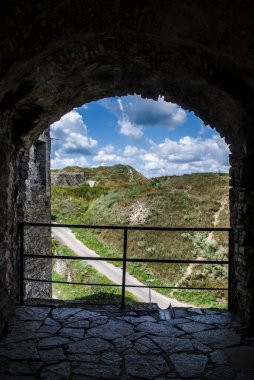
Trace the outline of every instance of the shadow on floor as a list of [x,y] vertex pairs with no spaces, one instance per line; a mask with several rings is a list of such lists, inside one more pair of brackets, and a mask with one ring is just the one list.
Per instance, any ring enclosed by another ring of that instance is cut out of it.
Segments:
[[225,379],[248,380],[254,379],[254,348],[240,345],[240,337],[232,327],[230,314],[224,310],[214,309],[174,308],[175,319],[161,321],[156,305],[141,304],[126,308],[122,311],[116,306],[79,306],[71,305],[26,306],[18,307],[9,322],[9,332],[0,340],[0,380],[13,379],[55,379],[91,380],[102,379],[152,379],[159,380],[188,378],[193,379]]

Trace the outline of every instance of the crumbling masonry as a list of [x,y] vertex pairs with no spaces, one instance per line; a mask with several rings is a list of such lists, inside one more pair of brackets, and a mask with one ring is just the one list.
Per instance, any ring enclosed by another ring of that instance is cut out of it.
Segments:
[[[48,128],[39,137],[23,157],[23,161],[27,162],[27,171],[28,175],[25,182],[26,188],[26,198],[24,208],[24,219],[28,222],[34,222],[51,223],[50,190],[50,133]],[[45,227],[38,228],[26,226],[24,232],[24,249],[25,253],[34,254],[40,254],[51,255],[51,233],[50,229]],[[29,259],[25,259],[24,274],[26,278],[52,280],[52,261],[43,259]],[[26,298],[51,298],[51,284],[38,282],[25,281],[24,294]]]

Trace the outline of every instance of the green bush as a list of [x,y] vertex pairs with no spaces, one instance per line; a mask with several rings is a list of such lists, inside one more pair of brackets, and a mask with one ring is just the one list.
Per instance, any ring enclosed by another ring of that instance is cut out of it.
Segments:
[[138,195],[140,192],[140,190],[138,186],[133,186],[131,190],[129,191],[127,195],[131,197],[134,196]]
[[150,254],[152,255],[156,254],[156,248],[152,246],[153,247],[149,247],[145,250]]
[[137,246],[141,249],[143,249],[145,246],[145,241],[142,240],[137,242]]
[[98,197],[106,193],[105,189],[96,186],[92,187],[87,183],[85,182],[80,186],[75,188],[75,190],[74,190],[76,195],[81,197],[87,200],[90,200]]
[[105,195],[104,195],[100,198],[101,202],[101,204],[107,207],[108,208],[110,208],[115,202],[119,200],[119,194],[114,192],[109,192]]

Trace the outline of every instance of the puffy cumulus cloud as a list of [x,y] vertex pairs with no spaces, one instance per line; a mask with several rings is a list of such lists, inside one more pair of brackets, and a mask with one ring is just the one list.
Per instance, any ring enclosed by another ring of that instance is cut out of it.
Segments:
[[112,154],[110,153],[114,153],[115,149],[113,145],[111,144],[109,144],[105,146],[104,149],[105,153]]
[[[203,134],[206,127],[201,127],[198,137],[185,136],[177,140],[167,138],[160,142],[156,142],[152,140],[145,140],[138,146],[137,141],[143,135],[147,124],[144,105],[142,115],[137,109],[134,117],[130,111],[131,107],[136,108],[132,104],[141,102],[140,97],[131,97],[135,99],[120,98],[114,101],[115,112],[119,116],[118,120],[119,132],[136,140],[131,144],[127,144],[123,147],[116,147],[112,144],[106,145],[95,152],[97,141],[90,136],[80,114],[75,110],[71,111],[51,126],[52,144],[52,168],[62,168],[66,166],[90,166],[124,164],[130,164],[147,177],[151,177],[163,175],[179,175],[197,172],[227,172],[229,168],[228,159],[229,149],[223,140],[217,134],[209,138],[204,138]],[[167,103],[160,98],[158,102],[160,110],[154,111],[154,124],[165,122],[165,125],[170,126],[167,121],[171,121],[170,127],[183,123],[187,114],[177,106]],[[149,101],[148,113],[153,114],[153,106],[155,102]]]
[[130,120],[135,123],[140,124],[147,126],[162,126],[171,129],[175,129],[178,125],[182,125],[187,119],[187,115],[185,111],[179,106],[173,103],[165,102],[163,97],[158,98],[158,100],[154,101],[150,99],[143,99],[138,96],[134,103],[129,101],[126,106],[128,114],[131,113],[131,117]]
[[68,133],[74,129],[76,130],[80,130],[86,129],[86,127],[83,122],[82,116],[81,116],[77,111],[73,110],[63,116],[56,122],[51,125],[51,133],[54,137],[55,134],[60,135],[68,134]]
[[136,139],[140,139],[143,135],[144,134],[142,130],[144,128],[141,126],[136,126],[132,123],[126,118],[124,118],[119,120],[118,119],[118,124],[120,127],[120,131],[119,129],[120,134]]
[[197,172],[227,172],[229,169],[228,159],[229,149],[225,142],[218,136],[214,135],[213,137],[203,140],[200,138],[194,138],[186,136],[176,141],[166,138],[163,143],[157,144],[150,140],[150,151],[140,156],[140,160],[144,162],[140,166],[140,170],[146,175],[150,177],[159,175],[186,174]]
[[126,113],[121,99],[117,99],[117,103],[119,107],[120,113],[119,119],[118,120],[118,124],[120,128],[119,133],[127,137],[129,137],[137,140],[141,138],[143,135],[143,129],[142,125],[136,125],[129,120],[129,117],[127,113]]
[[83,167],[87,166],[88,163],[85,157],[64,158],[63,158],[57,154],[56,153],[55,158],[54,157],[51,161],[51,165],[52,169],[60,169],[64,168],[68,166],[78,166]]
[[165,127],[171,129],[175,129],[179,125],[183,124],[187,119],[187,114],[181,107],[175,104],[165,101],[163,97],[159,97],[157,101],[150,99],[144,99],[137,95],[132,96],[127,96],[116,99],[104,99],[100,101],[100,104],[111,111],[120,121],[123,119],[123,113],[125,119],[129,121],[131,125],[139,128],[147,126],[158,127]]
[[138,155],[140,152],[140,154],[145,153],[145,150],[144,149],[140,149],[135,146],[128,145],[126,146],[125,147],[123,151],[123,155],[126,157],[130,157]]
[[86,155],[91,154],[92,149],[96,147],[97,145],[97,141],[87,136],[85,136],[79,133],[72,132],[68,137],[67,135],[66,141],[67,142],[62,145],[61,151],[66,154],[82,154]]
[[111,165],[119,163],[132,165],[143,174],[148,177],[152,177],[164,175],[178,175],[203,172],[228,172],[229,168],[228,159],[229,149],[223,140],[218,136],[215,135],[209,139],[194,138],[186,136],[176,141],[167,138],[162,142],[157,144],[150,139],[147,149],[139,148],[134,145],[127,145],[122,149],[115,149],[112,145],[106,146],[98,152],[98,154],[92,159],[99,165]]
[[115,164],[127,164],[131,162],[129,161],[127,162],[126,158],[124,158],[121,150],[115,151],[115,149],[112,145],[108,145],[98,151],[98,153],[93,157],[93,161],[99,164],[100,165],[104,166],[108,164],[112,165]]
[[88,136],[87,128],[83,121],[82,117],[76,110],[72,110],[72,111],[63,116],[60,120],[56,122],[51,125],[52,147],[53,156],[52,163],[52,167],[57,165],[62,167],[61,160],[64,162],[68,162],[68,165],[77,165],[77,162],[86,162],[83,157],[84,156],[92,154],[93,150],[97,145],[97,140],[94,139]]

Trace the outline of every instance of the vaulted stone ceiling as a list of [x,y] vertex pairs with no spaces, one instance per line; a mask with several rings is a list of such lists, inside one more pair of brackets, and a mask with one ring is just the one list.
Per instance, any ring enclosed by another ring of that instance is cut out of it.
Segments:
[[48,0],[42,2],[34,1],[11,1],[2,10],[0,29],[1,41],[0,84],[1,112],[7,109],[16,140],[24,137],[26,132],[34,128],[31,138],[37,137],[40,131],[75,106],[107,96],[131,94],[135,92],[144,96],[156,98],[159,94],[164,95],[166,99],[192,110],[206,122],[216,127],[229,143],[239,136],[240,128],[244,128],[244,135],[252,135],[249,117],[253,112],[254,71],[253,66],[254,3],[250,1],[194,1],[165,0],[155,1],[94,0],[88,1],[78,0],[55,2]]

